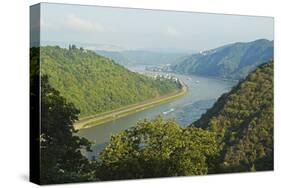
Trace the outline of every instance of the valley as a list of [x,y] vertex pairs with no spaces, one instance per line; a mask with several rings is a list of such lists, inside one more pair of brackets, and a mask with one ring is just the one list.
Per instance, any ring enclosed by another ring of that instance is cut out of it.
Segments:
[[[141,119],[152,119],[158,116],[162,116],[166,119],[173,118],[182,127],[186,127],[195,122],[211,107],[221,95],[228,92],[233,86],[237,84],[237,77],[226,77],[221,75],[200,73],[191,71],[183,72],[177,70],[182,63],[171,65],[169,69],[166,69],[167,65],[147,64],[143,64],[139,63],[135,65],[127,64],[123,67],[111,60],[112,54],[108,56],[109,58],[101,56],[92,51],[87,50],[70,46],[69,50],[58,47],[46,47],[41,50],[43,55],[42,73],[49,75],[51,84],[55,86],[69,101],[74,103],[80,110],[79,120],[74,123],[74,128],[78,131],[77,135],[84,137],[91,141],[97,143],[92,147],[94,152],[86,154],[90,157],[91,155],[98,156],[110,139],[111,135],[135,126]],[[204,57],[217,52],[211,49],[208,53],[200,53],[203,59],[199,64],[205,62]],[[69,79],[60,80],[58,76],[62,74]],[[164,68],[148,68],[157,65],[155,66]],[[197,54],[189,56],[193,58]],[[166,79],[164,75],[170,75]],[[109,52],[102,52],[106,55]],[[146,60],[150,62],[150,57]],[[178,83],[174,80],[180,80]],[[269,58],[272,56],[265,56]]]
[[[168,103],[161,104],[123,117],[100,124],[97,126],[92,126],[89,128],[79,130],[78,135],[86,138],[89,140],[95,141],[96,144],[93,147],[93,153],[88,153],[87,156],[91,156],[93,154],[97,157],[100,151],[102,151],[110,139],[110,136],[119,132],[130,128],[136,126],[137,122],[138,122],[144,119],[152,119],[160,115],[166,119],[172,118],[176,120],[182,127],[186,127],[193,122],[200,118],[202,114],[206,112],[207,109],[212,107],[217,98],[221,96],[224,93],[228,92],[238,81],[227,81],[214,78],[194,75],[189,75],[189,76],[177,74],[172,74],[176,77],[183,81],[188,87],[188,94],[173,100]],[[135,67],[131,67],[130,70],[137,71],[142,73],[146,72],[145,70],[145,66],[139,66]]]

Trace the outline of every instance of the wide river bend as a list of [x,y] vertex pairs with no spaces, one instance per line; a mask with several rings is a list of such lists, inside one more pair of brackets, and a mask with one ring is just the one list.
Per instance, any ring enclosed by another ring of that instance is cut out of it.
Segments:
[[[222,80],[213,78],[194,75],[184,75],[172,74],[187,84],[188,88],[188,94],[171,102],[164,104],[139,112],[129,115],[125,117],[90,128],[80,130],[77,134],[88,139],[88,140],[95,141],[95,146],[93,146],[93,154],[97,157],[99,152],[103,149],[110,139],[110,136],[121,131],[129,128],[135,126],[137,122],[145,118],[152,118],[158,115],[161,115],[165,118],[174,118],[182,127],[186,127],[186,126],[200,118],[202,114],[206,112],[207,109],[211,107],[217,99],[219,97],[224,93],[229,91],[237,82],[236,81]],[[92,154],[88,153],[87,155],[89,158]]]

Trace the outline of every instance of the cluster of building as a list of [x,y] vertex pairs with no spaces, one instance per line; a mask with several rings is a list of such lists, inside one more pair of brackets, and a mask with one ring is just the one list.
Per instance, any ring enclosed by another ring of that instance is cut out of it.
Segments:
[[161,72],[169,72],[171,71],[170,64],[165,64],[167,65],[163,65],[151,66],[146,66],[145,69],[146,71]]
[[168,79],[172,80],[176,82],[180,81],[179,80],[178,78],[170,74],[163,74],[155,73],[153,76],[154,79],[161,79],[159,80],[164,79]]

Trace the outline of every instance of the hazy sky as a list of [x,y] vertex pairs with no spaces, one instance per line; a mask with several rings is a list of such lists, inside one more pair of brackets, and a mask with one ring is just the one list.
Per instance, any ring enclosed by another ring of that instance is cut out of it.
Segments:
[[182,12],[133,9],[102,7],[55,4],[49,4],[43,3],[41,9],[41,41],[73,42],[107,44],[119,46],[127,48],[180,48],[193,51],[204,50],[230,43],[237,42],[250,41],[262,38],[273,40],[273,18],[267,17],[239,16],[212,14]]

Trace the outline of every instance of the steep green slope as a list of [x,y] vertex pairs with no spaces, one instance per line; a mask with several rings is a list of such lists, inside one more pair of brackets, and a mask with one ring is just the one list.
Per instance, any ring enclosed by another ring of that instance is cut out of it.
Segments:
[[164,95],[172,92],[176,90],[180,87],[179,84],[171,80],[163,79],[154,79],[135,73],[131,72],[120,65],[109,59],[96,54],[92,51],[82,49],[78,49],[74,46],[69,49],[65,49],[58,47],[53,47],[50,46],[41,48],[41,73],[49,75],[51,85],[61,92],[62,95],[80,109],[81,113],[80,112],[81,117],[89,115],[96,114],[121,107],[127,105],[132,104]]
[[242,43],[241,42],[227,45],[214,49],[189,56],[182,60],[182,59],[175,65],[171,67],[173,71],[185,74],[186,73],[192,73],[211,76],[216,76],[226,78],[231,78],[238,79],[245,78],[249,72],[255,69],[259,65],[272,59],[273,59],[273,41],[269,41],[264,39],[260,39],[252,42]]
[[218,140],[221,144],[222,148],[218,156],[210,160],[210,167],[213,173],[218,172],[235,172],[246,171],[273,170],[273,61],[259,66],[256,70],[249,74],[247,78],[239,83],[230,93],[224,95],[214,104],[213,108],[209,109],[198,121],[194,123],[195,126],[210,130],[218,134]]

